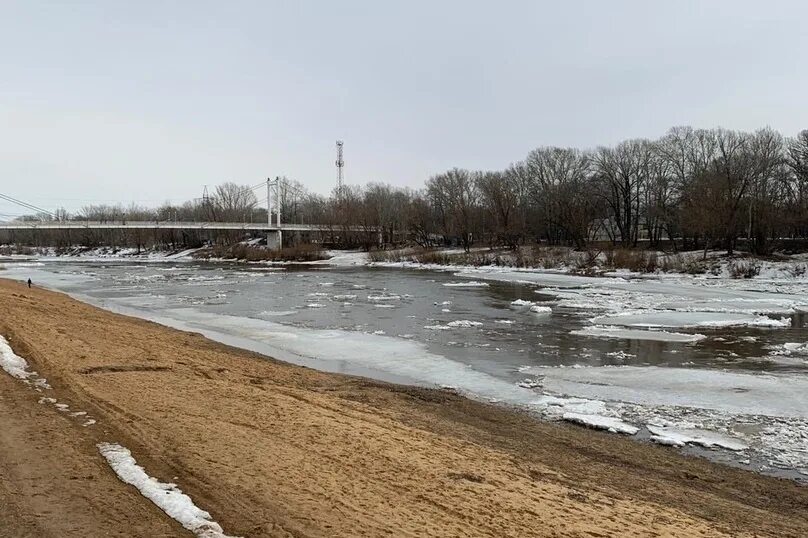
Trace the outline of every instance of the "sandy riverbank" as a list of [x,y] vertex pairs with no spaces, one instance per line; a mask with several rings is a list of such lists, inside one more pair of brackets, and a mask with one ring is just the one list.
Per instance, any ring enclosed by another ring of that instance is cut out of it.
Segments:
[[795,484],[681,456],[673,450],[567,425],[541,423],[515,412],[471,401],[444,391],[404,387],[296,367],[141,320],[111,314],[59,294],[0,279],[0,333],[54,388],[48,394],[89,413],[99,422],[88,427],[51,407],[37,403],[41,395],[3,373],[0,388],[0,502],[9,509],[0,512],[1,536],[183,536],[186,532],[131,488],[118,481],[94,447],[105,440],[125,445],[153,477],[176,482],[232,536],[703,536],[735,535],[808,536],[808,489]]

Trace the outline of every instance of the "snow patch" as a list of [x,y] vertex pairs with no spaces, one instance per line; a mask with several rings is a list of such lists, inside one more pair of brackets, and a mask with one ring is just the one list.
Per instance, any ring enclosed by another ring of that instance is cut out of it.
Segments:
[[174,483],[164,483],[148,475],[143,468],[139,466],[129,450],[117,444],[109,443],[99,443],[97,447],[121,481],[137,488],[143,496],[150,500],[174,520],[178,521],[181,525],[201,538],[234,538],[226,536],[221,526],[213,520],[209,513],[197,507],[189,496],[185,494]]
[[23,380],[27,380],[35,374],[32,372],[28,371],[28,364],[26,360],[14,353],[7,341],[4,337],[0,336],[0,367],[13,377]]

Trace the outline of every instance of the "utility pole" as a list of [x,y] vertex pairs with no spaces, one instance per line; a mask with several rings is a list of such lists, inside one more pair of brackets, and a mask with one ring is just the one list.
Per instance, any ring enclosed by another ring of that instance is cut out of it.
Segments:
[[340,140],[336,140],[337,156],[336,164],[337,168],[337,185],[338,197],[341,198],[343,189],[343,180],[344,182],[343,171],[344,167],[343,150],[344,142]]

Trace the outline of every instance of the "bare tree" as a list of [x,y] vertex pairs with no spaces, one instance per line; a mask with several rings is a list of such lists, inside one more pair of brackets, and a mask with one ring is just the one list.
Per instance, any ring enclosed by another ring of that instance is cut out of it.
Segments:
[[213,203],[218,211],[214,211],[213,220],[225,222],[229,221],[234,222],[245,222],[249,221],[253,210],[257,203],[257,199],[255,194],[249,186],[239,185],[232,182],[227,182],[216,186],[213,198]]

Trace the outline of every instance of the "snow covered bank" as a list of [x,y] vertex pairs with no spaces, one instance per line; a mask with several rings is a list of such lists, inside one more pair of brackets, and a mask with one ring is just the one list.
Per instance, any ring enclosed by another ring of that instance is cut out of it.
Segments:
[[121,481],[138,489],[142,495],[150,500],[173,519],[200,538],[234,538],[225,534],[221,526],[213,520],[209,513],[197,507],[189,496],[185,494],[173,483],[164,483],[148,475],[132,456],[129,450],[117,444],[101,443],[96,446]]

